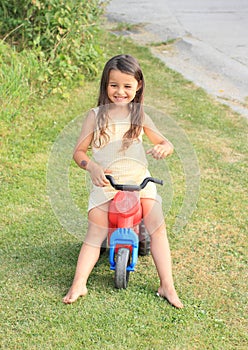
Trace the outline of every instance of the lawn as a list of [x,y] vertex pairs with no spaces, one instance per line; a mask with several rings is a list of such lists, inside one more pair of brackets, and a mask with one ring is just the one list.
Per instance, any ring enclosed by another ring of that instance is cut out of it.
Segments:
[[[159,129],[175,144],[175,154],[166,161],[157,162],[149,160],[153,175],[164,178],[165,186],[159,190],[163,200],[173,261],[173,270],[176,287],[185,306],[184,310],[177,310],[155,296],[158,285],[158,279],[151,256],[140,258],[135,273],[131,274],[128,290],[115,290],[113,284],[113,272],[109,270],[107,253],[102,256],[90,277],[88,285],[89,295],[72,305],[64,305],[61,301],[71,283],[86,224],[85,220],[88,191],[88,179],[84,172],[75,166],[69,156],[86,111],[95,106],[98,90],[99,78],[69,92],[66,98],[53,95],[42,99],[34,98],[15,115],[1,119],[1,296],[1,349],[71,349],[137,349],[158,350],[247,349],[247,162],[247,121],[209,97],[205,92],[166,67],[162,62],[152,56],[148,48],[135,45],[129,40],[103,33],[102,40],[105,58],[121,53],[129,53],[137,57],[144,71],[146,82],[146,94],[145,103]],[[66,187],[64,203],[57,202],[61,185]],[[70,221],[66,215],[72,211],[76,219]],[[64,137],[65,149],[58,147]],[[77,212],[69,207],[68,203],[73,205]]]

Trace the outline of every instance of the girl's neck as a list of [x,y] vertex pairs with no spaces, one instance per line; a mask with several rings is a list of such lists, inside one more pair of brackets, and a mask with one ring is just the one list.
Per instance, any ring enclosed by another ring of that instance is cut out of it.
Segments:
[[117,120],[124,119],[128,117],[130,113],[130,108],[128,104],[124,105],[121,105],[111,104],[109,110],[109,118],[111,118],[113,120]]

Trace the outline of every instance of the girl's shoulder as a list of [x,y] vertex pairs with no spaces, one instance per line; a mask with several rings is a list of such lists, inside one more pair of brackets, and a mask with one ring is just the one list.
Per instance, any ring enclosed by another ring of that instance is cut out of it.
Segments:
[[89,111],[92,112],[95,114],[95,118],[96,117],[99,111],[99,107],[94,107],[96,108],[93,108]]
[[90,110],[89,111],[86,116],[83,123],[83,128],[87,128],[85,129],[89,130],[93,131],[95,129],[96,121],[96,109],[94,108]]
[[146,113],[144,113],[143,127],[153,127],[154,125],[154,124],[150,116]]
[[87,118],[91,120],[93,123],[93,121],[96,122],[97,117],[99,109],[97,106],[96,108],[94,108],[90,109],[87,115]]

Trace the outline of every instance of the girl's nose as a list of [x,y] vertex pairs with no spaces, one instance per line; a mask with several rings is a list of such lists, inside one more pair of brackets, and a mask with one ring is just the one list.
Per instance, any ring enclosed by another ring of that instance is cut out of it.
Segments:
[[118,87],[118,94],[120,95],[124,94],[124,90],[123,87]]

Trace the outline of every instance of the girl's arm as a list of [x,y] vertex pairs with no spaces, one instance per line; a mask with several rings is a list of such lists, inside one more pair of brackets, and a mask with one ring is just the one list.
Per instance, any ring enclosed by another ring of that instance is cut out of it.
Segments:
[[110,182],[106,178],[104,173],[104,169],[98,164],[94,162],[88,157],[87,152],[90,145],[92,141],[94,136],[95,122],[95,115],[94,111],[90,111],[83,124],[80,136],[77,143],[73,154],[73,158],[78,165],[80,167],[88,171],[89,171],[93,184],[101,187],[106,185]]
[[147,152],[147,154],[151,154],[155,159],[163,159],[168,156],[172,154],[174,149],[172,144],[161,134],[151,119],[148,115],[145,115],[145,120],[143,128],[145,133],[149,139],[154,145],[154,147],[150,148]]
[[74,150],[73,157],[73,158],[78,165],[80,167],[87,170],[90,159],[87,155],[87,152],[93,138],[95,125],[95,116],[93,111],[90,111],[83,123],[80,135]]

